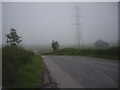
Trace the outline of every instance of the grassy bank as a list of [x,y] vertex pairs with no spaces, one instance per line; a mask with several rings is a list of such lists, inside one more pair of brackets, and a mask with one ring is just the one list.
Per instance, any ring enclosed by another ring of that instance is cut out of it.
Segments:
[[40,87],[41,84],[42,86],[43,80],[43,69],[42,58],[39,56],[37,56],[33,53],[22,48],[18,47],[3,47],[2,50],[2,71],[3,69],[2,76],[2,81],[3,87],[14,88],[31,88]]
[[116,47],[112,47],[104,49],[100,48],[99,49],[93,48],[88,48],[80,49],[70,48],[66,48],[59,50],[47,53],[44,54],[46,55],[76,55],[80,56],[78,55],[83,56],[87,56],[100,58],[104,58],[109,59],[118,60],[118,52],[120,49],[120,48]]
[[0,86],[2,86],[2,50],[0,46]]
[[16,75],[17,75],[18,80],[17,80],[15,85],[12,87],[18,87],[19,89],[19,87],[34,88],[39,88],[43,83],[43,67],[42,58],[38,56],[34,56],[33,58],[32,56],[32,61],[24,66],[21,67],[18,71]]

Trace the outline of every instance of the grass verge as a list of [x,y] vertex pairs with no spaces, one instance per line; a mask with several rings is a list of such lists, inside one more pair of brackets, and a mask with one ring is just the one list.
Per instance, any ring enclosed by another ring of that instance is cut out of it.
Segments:
[[17,87],[18,88],[22,87],[29,88],[39,88],[43,83],[43,65],[42,58],[39,56],[34,56],[33,58],[32,56],[32,61],[24,66],[21,67],[18,71],[16,75],[17,75],[18,80],[17,80],[15,85],[12,87]]
[[7,46],[2,48],[2,86],[5,88],[36,88],[40,87],[41,84],[42,86],[43,80],[43,67],[42,60],[41,56],[36,56],[34,53],[24,49],[24,48],[19,47],[15,47]]
[[46,53],[43,55],[72,55],[83,56],[87,56],[99,58],[103,58],[115,60],[119,60],[118,57],[118,52],[120,49],[120,48],[116,47],[112,47],[108,48],[104,48],[106,49],[100,48],[99,49],[93,48],[83,48],[79,49],[71,48],[66,48],[59,50],[51,52]]

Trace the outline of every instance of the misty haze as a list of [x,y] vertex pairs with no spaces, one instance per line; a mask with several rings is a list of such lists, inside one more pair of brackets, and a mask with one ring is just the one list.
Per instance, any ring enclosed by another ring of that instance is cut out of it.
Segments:
[[118,50],[120,50],[118,46],[118,3],[116,2],[55,2],[2,2],[2,48],[2,58],[2,87],[7,88],[118,88]]
[[[3,24],[3,33],[2,31],[3,36],[10,31],[11,27],[12,28],[16,29],[19,35],[23,38],[22,45],[45,45],[49,46],[53,39],[54,40],[60,41],[59,42],[61,46],[67,45],[74,46],[75,34],[75,25],[74,25],[76,21],[75,16],[75,9],[77,5],[80,8],[79,11],[80,16],[82,16],[80,19],[82,36],[85,45],[92,44],[94,44],[98,39],[103,40],[111,44],[113,44],[117,43],[118,37],[118,3],[97,3],[93,2],[89,3],[69,3],[71,2],[65,3],[41,3],[43,2],[35,3],[28,3],[30,2],[24,3],[20,2],[20,3],[17,2],[13,3],[5,2],[7,3],[3,3],[3,9],[2,7],[3,13],[3,20],[2,18]],[[5,44],[5,38],[4,38],[3,39],[3,44]]]

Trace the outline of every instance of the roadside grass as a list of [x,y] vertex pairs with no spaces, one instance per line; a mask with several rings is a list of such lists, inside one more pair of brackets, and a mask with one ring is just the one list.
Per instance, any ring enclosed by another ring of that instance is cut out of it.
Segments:
[[38,87],[42,84],[43,80],[43,69],[42,58],[40,56],[36,56],[34,53],[27,50],[23,48],[19,47],[13,47],[7,46],[2,48],[2,86],[6,88],[27,88]]
[[18,71],[16,75],[17,75],[17,79],[18,78],[16,83],[13,87],[19,88],[23,87],[28,88],[39,88],[43,83],[43,65],[42,58],[39,56],[34,56],[33,58],[32,56],[32,61],[26,65],[21,67]]
[[59,50],[51,52],[45,53],[43,54],[46,55],[72,55],[83,56],[87,56],[99,58],[103,58],[115,60],[118,60],[118,52],[120,49],[119,47],[111,47],[109,48],[98,48],[100,49],[94,48],[83,48],[79,49],[71,48],[66,48]]
[[2,48],[0,46],[0,88],[2,85]]

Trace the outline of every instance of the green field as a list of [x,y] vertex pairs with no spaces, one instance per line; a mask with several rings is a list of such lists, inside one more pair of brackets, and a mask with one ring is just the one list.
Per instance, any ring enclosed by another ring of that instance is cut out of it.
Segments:
[[99,58],[103,58],[115,60],[118,60],[118,52],[120,49],[120,48],[116,47],[112,47],[108,48],[102,49],[104,48],[97,48],[99,49],[95,48],[83,48],[79,49],[71,48],[66,48],[51,52],[45,53],[43,54],[46,55],[71,55],[86,56],[95,57]]
[[36,56],[34,53],[24,49],[20,47],[10,47],[6,46],[8,47],[3,47],[2,50],[2,71],[3,69],[2,76],[2,83],[3,87],[12,88],[36,88],[40,87],[43,83],[43,65],[42,58],[40,56]]

